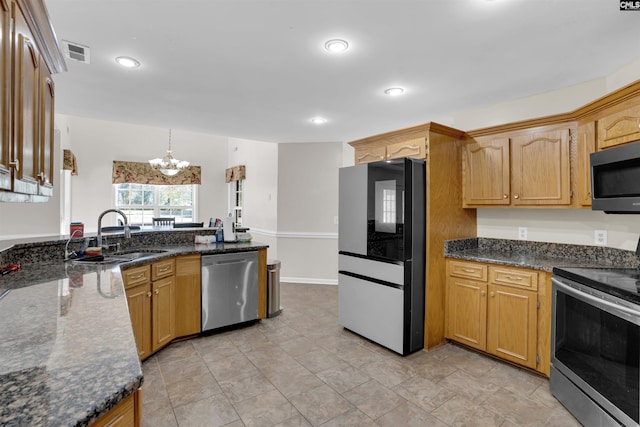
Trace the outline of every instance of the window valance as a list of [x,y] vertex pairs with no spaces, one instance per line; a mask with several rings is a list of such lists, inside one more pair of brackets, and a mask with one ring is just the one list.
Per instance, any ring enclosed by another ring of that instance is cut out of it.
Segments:
[[71,171],[71,175],[78,175],[77,168],[77,163],[76,158],[72,151],[68,149],[64,149],[63,152],[63,170],[69,170]]
[[189,166],[175,176],[167,176],[155,170],[146,162],[113,161],[112,180],[113,184],[126,183],[132,183],[162,185],[178,185],[201,184],[201,166]]
[[240,165],[226,169],[225,178],[225,182],[227,183],[235,181],[244,180],[246,176],[246,165]]

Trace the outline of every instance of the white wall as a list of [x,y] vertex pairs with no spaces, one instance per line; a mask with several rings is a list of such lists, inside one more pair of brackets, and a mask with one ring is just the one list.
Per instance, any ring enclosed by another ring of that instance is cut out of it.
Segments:
[[[168,129],[163,129],[76,117],[66,116],[66,123],[68,127],[70,147],[76,156],[78,164],[78,176],[71,178],[71,200],[72,220],[85,222],[85,231],[97,231],[97,218],[101,212],[114,206],[112,186],[112,162],[116,160],[145,162],[152,158],[164,156],[168,147]],[[211,216],[224,216],[227,210],[227,187],[224,181],[224,173],[227,161],[227,138],[172,129],[172,149],[175,157],[202,167],[202,183],[199,188],[200,200],[196,214],[199,220],[207,222]],[[103,225],[114,223],[117,218],[115,214],[104,218]]]
[[0,250],[13,244],[13,240],[33,237],[58,235],[60,226],[61,194],[61,180],[62,174],[55,172],[61,170],[62,156],[57,154],[62,152],[60,134],[56,131],[54,146],[54,156],[53,195],[46,203],[0,203]]
[[282,263],[281,275],[285,281],[320,283],[337,283],[338,257],[337,231],[338,201],[338,169],[342,166],[343,148],[341,143],[289,143],[279,145],[278,176],[278,256]]
[[[479,237],[517,239],[517,228],[525,225],[528,229],[528,240],[575,244],[594,245],[594,230],[608,230],[608,242],[606,246],[635,251],[640,231],[640,218],[636,215],[607,215],[600,212],[580,209],[494,209],[482,208],[477,210],[477,232]],[[452,126],[465,131],[553,114],[573,111],[606,94],[635,81],[640,79],[640,60],[626,66],[607,77],[547,93],[458,114],[454,118]]]
[[270,260],[281,260],[281,281],[315,283],[337,283],[337,224],[333,221],[337,215],[338,168],[342,166],[343,143],[298,143],[276,144],[230,138],[228,153],[228,166],[245,165],[246,171],[244,207],[244,224],[249,228],[254,240],[269,245],[268,256]]
[[277,223],[278,179],[278,144],[234,138],[230,138],[228,144],[228,166],[246,165],[246,178],[244,184],[244,198],[243,203],[244,225],[249,228],[254,241],[269,245],[267,255],[269,259],[278,259]]

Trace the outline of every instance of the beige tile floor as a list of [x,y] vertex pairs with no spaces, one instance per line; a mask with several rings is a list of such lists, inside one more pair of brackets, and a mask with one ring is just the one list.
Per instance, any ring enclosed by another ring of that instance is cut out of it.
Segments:
[[337,286],[289,284],[281,285],[282,315],[239,329],[172,344],[143,363],[143,426],[153,427],[172,426],[260,426],[503,426],[577,426],[581,425],[550,395],[547,380],[506,364],[453,345],[448,344],[428,352],[419,352],[404,358],[343,329],[337,322]]

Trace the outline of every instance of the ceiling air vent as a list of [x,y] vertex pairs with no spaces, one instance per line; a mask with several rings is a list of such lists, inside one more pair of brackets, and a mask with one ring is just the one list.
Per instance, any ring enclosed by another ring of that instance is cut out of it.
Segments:
[[80,44],[64,40],[62,40],[62,45],[66,58],[79,62],[90,64],[90,47],[81,45]]

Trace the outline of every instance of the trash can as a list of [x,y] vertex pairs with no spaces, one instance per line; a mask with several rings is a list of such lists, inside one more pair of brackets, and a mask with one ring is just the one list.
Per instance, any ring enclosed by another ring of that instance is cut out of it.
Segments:
[[280,270],[281,262],[278,260],[267,260],[267,317],[269,318],[274,317],[280,314],[282,310],[280,306]]

